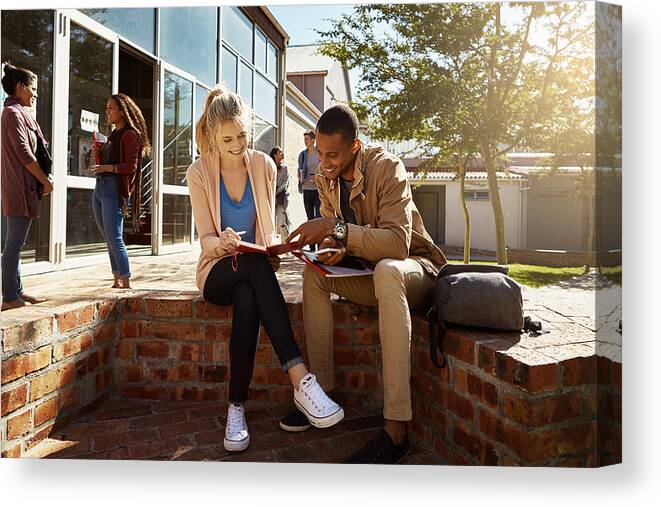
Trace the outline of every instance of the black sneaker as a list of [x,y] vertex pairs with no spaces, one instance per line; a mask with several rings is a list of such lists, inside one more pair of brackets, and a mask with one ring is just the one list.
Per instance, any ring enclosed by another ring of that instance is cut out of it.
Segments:
[[309,429],[311,425],[307,418],[298,408],[294,408],[292,412],[280,419],[279,424],[280,428],[286,431],[291,432],[301,432]]
[[349,464],[398,464],[407,456],[410,450],[410,444],[407,432],[401,444],[395,445],[388,433],[383,429],[380,434],[372,440],[367,443],[364,447],[345,460],[344,463]]

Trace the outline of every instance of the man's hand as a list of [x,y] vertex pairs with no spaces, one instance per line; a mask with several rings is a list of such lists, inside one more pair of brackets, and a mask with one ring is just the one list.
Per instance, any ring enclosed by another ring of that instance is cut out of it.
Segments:
[[323,239],[319,245],[319,250],[326,248],[335,248],[341,251],[334,253],[329,253],[319,254],[317,257],[318,260],[328,265],[334,265],[338,263],[343,259],[346,254],[346,249],[342,243],[336,240],[332,236],[328,236]]
[[51,178],[49,177],[51,176],[47,177],[46,181],[43,185],[43,190],[41,194],[43,196],[50,194],[53,190],[53,184]]
[[286,238],[286,244],[293,240],[296,236],[300,236],[299,241],[301,245],[314,244],[321,243],[324,238],[332,235],[336,220],[333,218],[317,218],[304,223],[297,228]]

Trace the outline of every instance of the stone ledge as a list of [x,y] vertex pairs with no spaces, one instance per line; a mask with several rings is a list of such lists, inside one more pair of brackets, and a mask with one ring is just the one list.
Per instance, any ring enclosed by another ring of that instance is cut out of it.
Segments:
[[[412,344],[413,432],[452,464],[594,466],[621,461],[621,364],[598,354],[593,335],[577,327],[572,334],[552,333],[533,339],[525,336],[450,329],[444,343],[449,366],[440,370],[430,364],[426,320],[414,312]],[[36,309],[31,318],[17,314],[2,322],[2,457],[23,455],[54,430],[66,426],[113,395],[139,399],[216,401],[227,398],[227,341],[231,327],[232,308],[207,304],[194,291],[134,291],[123,296],[94,298]],[[383,400],[377,310],[339,301],[334,304],[335,326],[336,398],[348,406],[379,403]],[[250,398],[274,405],[290,403],[291,390],[262,329]],[[288,306],[295,338],[305,352],[301,305],[297,297]]]

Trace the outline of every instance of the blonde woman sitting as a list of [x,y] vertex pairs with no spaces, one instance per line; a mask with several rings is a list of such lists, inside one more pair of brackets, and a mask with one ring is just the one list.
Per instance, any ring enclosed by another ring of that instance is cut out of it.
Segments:
[[241,451],[249,446],[249,434],[245,416],[245,406],[252,376],[260,324],[265,328],[276,354],[293,385],[294,402],[312,425],[322,428],[334,425],[344,417],[343,409],[328,397],[306,367],[293,335],[286,303],[268,257],[257,253],[237,254],[236,249],[240,240],[266,245],[274,230],[276,166],[267,154],[248,148],[251,113],[238,95],[218,85],[206,98],[203,112],[196,126],[197,144],[202,156],[188,168],[187,177],[193,211],[202,249],[197,268],[197,285],[205,300],[214,304],[233,306],[232,330],[229,344],[230,366],[229,404],[224,444],[227,451]]

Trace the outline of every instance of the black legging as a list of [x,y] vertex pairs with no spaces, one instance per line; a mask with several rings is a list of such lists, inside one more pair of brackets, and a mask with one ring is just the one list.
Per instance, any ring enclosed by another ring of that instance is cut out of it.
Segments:
[[296,364],[304,362],[298,347],[294,339],[289,317],[288,309],[275,274],[265,255],[259,254],[241,254],[236,257],[237,271],[232,268],[232,257],[226,257],[215,264],[206,280],[203,295],[206,301],[223,306],[233,304],[232,330],[229,344],[230,372],[229,401],[233,403],[241,403],[247,400],[252,376],[259,333],[259,327],[261,322],[285,371]]

